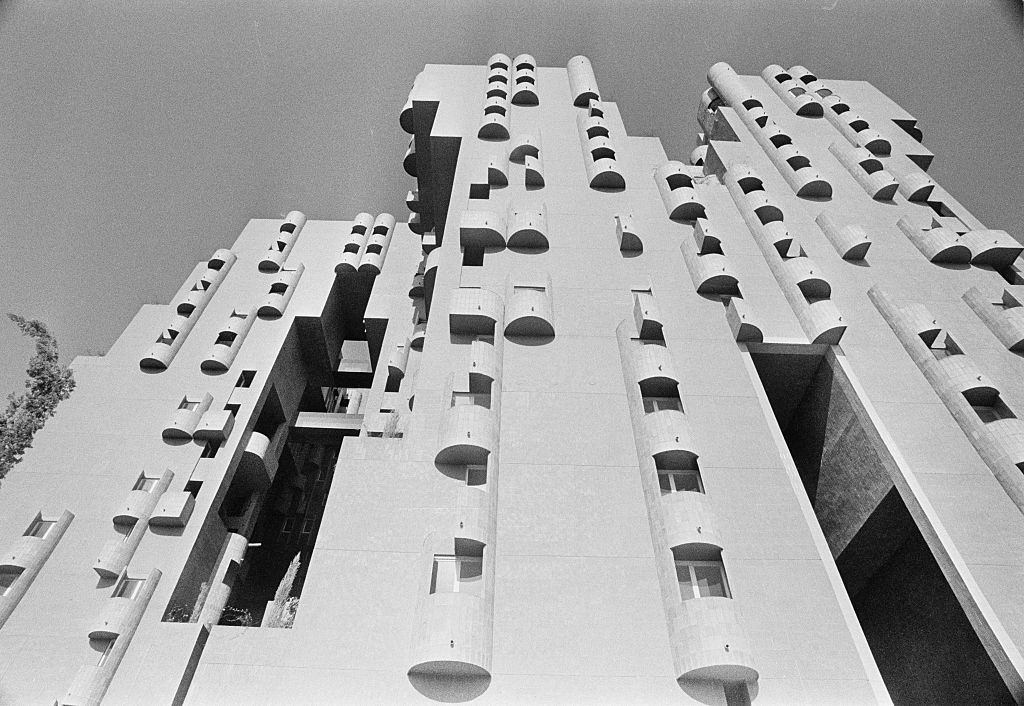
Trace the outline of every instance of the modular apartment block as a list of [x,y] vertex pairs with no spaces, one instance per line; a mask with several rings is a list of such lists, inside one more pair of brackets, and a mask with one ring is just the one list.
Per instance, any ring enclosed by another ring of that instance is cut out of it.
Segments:
[[916,120],[866,82],[820,79],[799,65],[742,77],[724,62],[711,67],[697,113],[697,146],[685,162],[668,159],[658,139],[629,136],[616,104],[603,99],[590,61],[575,56],[565,68],[539,68],[532,56],[495,54],[485,66],[426,66],[398,118],[408,134],[409,219],[363,212],[349,222],[309,220],[300,212],[250,221],[234,244],[198,264],[168,305],[145,305],[107,354],[73,361],[77,386],[0,490],[0,702],[13,704],[656,703],[740,704],[988,703],[1024,700],[1024,476],[1024,295],[1019,244],[1004,231],[987,229],[932,178]]

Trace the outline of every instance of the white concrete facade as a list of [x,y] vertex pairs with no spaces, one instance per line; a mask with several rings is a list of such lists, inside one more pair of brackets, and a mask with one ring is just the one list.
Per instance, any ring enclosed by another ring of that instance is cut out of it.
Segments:
[[[199,264],[167,306],[145,305],[106,356],[75,359],[77,387],[0,489],[0,568],[12,582],[0,599],[0,703],[152,704],[515,703],[886,703],[902,694],[869,640],[836,559],[875,514],[887,489],[904,505],[1008,695],[1024,700],[1024,615],[1016,595],[1024,570],[1024,438],[1012,410],[1024,411],[1016,316],[1022,300],[1015,241],[985,227],[924,172],[933,155],[913,137],[915,120],[867,82],[818,79],[801,67],[741,77],[722,63],[711,68],[691,164],[670,163],[658,139],[629,136],[615,103],[600,100],[599,75],[582,56],[563,68],[539,68],[530,55],[494,55],[486,66],[426,66],[399,118],[413,138],[404,165],[414,179],[406,223],[388,214],[361,214],[346,222],[309,220],[302,214],[250,221],[232,247]],[[826,359],[885,470],[881,485],[810,499],[759,361],[781,352]],[[302,553],[304,580],[291,628],[223,623],[249,567],[281,537]],[[336,467],[307,472],[297,444],[338,449]],[[39,537],[28,536],[36,519],[56,521]]]

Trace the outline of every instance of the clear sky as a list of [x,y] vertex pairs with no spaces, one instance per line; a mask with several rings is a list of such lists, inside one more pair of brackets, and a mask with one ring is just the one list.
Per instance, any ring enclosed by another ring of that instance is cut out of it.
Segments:
[[[926,143],[937,155],[930,173],[984,223],[1024,240],[1024,44],[1020,0],[848,0],[612,2],[587,1],[389,2],[226,2],[6,0],[0,7],[0,309],[42,319],[51,326],[67,359],[81,353],[104,353],[143,303],[166,303],[197,262],[231,243],[251,217],[278,217],[295,208],[316,219],[351,219],[358,211],[388,211],[405,220],[404,195],[413,183],[400,166],[408,140],[397,120],[414,78],[425,63],[483,64],[493,52],[534,54],[540,66],[562,66],[576,53],[591,58],[603,97],[618,102],[629,134],[660,136],[670,158],[684,159],[695,143],[697,105],[709,65],[725,59],[740,73],[757,73],[768,64],[803,64],[822,78],[869,80],[917,117]],[[19,388],[30,347],[5,320],[0,323],[0,393]]]

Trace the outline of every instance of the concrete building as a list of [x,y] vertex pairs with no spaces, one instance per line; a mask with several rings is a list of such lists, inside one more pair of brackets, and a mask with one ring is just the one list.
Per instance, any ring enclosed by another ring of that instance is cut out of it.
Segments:
[[654,703],[992,703],[1024,700],[1024,569],[1024,361],[1024,290],[1017,263],[1022,247],[1003,231],[987,229],[926,173],[932,158],[913,117],[866,82],[817,78],[805,68],[771,66],[749,77],[716,63],[697,112],[698,145],[686,163],[668,160],[658,139],[629,136],[614,102],[603,101],[590,61],[576,56],[566,68],[538,68],[533,57],[496,55],[484,66],[426,66],[399,117],[411,140],[403,166],[413,179],[407,222],[365,212],[346,222],[307,220],[303,213],[250,221],[235,243],[197,266],[168,305],[145,305],[106,355],[74,360],[77,387],[0,490],[0,702],[13,704]]

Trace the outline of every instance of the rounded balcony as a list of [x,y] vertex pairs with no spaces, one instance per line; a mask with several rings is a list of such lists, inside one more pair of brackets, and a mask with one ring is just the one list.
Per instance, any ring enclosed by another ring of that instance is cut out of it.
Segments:
[[88,636],[90,640],[114,639],[124,633],[126,629],[130,629],[134,619],[139,611],[139,605],[134,599],[123,597],[113,597],[108,599],[105,607],[97,624],[89,631]]
[[869,128],[856,133],[855,141],[858,146],[866,149],[874,155],[883,156],[888,156],[891,152],[891,144],[889,140],[884,137],[875,129]]
[[925,172],[911,171],[902,174],[899,179],[900,184],[899,189],[900,193],[909,201],[915,202],[926,201],[934,189],[936,184]]
[[413,178],[417,178],[417,162],[415,144],[415,137],[411,138],[406,152],[403,158],[403,167],[406,173]]
[[[508,140],[510,122],[507,113],[507,108],[504,112],[499,112],[485,113],[482,123],[478,131],[477,135],[479,139],[488,140]],[[499,99],[488,99],[491,100],[501,100]]]
[[425,334],[427,325],[426,322],[420,322],[415,324],[410,339],[410,345],[413,350],[422,350],[425,339]]
[[546,211],[543,204],[539,210],[512,210],[507,246],[511,248],[532,249],[544,249],[548,248]]
[[[634,346],[632,357],[633,372],[643,394],[648,394],[647,387],[652,386],[664,386],[675,392],[678,382],[671,354],[665,346],[652,344]],[[652,390],[649,394],[656,395]]]
[[483,597],[468,593],[451,592],[429,594],[423,602],[417,628],[417,637],[413,651],[413,666],[409,669],[408,676],[413,686],[421,693],[436,700],[451,702],[468,701],[483,693],[490,683],[491,637],[491,622],[488,606]]
[[457,405],[445,410],[441,432],[441,443],[434,462],[441,464],[474,465],[484,464],[494,447],[496,440],[495,417],[494,411],[482,406],[474,405]]
[[847,327],[841,314],[830,299],[823,299],[809,303],[807,307],[798,310],[798,317],[811,343],[835,345],[839,343]]
[[208,262],[209,269],[222,272],[226,272],[238,257],[229,249],[223,248],[216,250]]
[[275,248],[265,252],[264,256],[258,264],[258,269],[262,272],[275,273],[279,271],[283,265],[291,248],[291,244],[280,240],[280,244],[284,244],[284,248],[279,250]]
[[668,409],[646,414],[644,418],[644,436],[650,453],[663,463],[676,465],[696,463],[697,456],[687,420],[684,413],[676,410]]
[[689,163],[694,166],[704,166],[707,155],[708,147],[707,145],[700,145],[690,152]]
[[359,250],[344,250],[335,269],[336,274],[348,272],[356,272],[362,257]]
[[666,536],[669,546],[697,544],[709,544],[718,547],[722,547],[722,537],[719,528],[720,523],[714,510],[712,502],[705,493],[694,491],[679,491],[661,495],[661,512],[664,523]]
[[1024,462],[1024,420],[1016,418],[1005,418],[987,422],[983,427],[982,434],[987,437],[988,443],[993,450],[997,450],[999,458],[1003,461],[1013,465],[1019,469]]
[[[531,72],[523,72],[521,75],[518,71],[514,84],[515,86],[511,101],[514,105],[539,105],[539,98],[535,86],[535,78]],[[526,79],[533,79],[531,81]]]
[[487,64],[490,69],[503,69],[507,70],[512,66],[512,62],[508,55],[499,52],[491,56],[488,60]]
[[600,100],[600,95],[591,63],[587,57],[580,55],[571,58],[567,65],[567,69],[570,87],[570,92],[573,98],[573,105],[577,107],[587,107],[591,100]]
[[535,157],[539,156],[539,139],[535,134],[529,133],[518,133],[513,141],[509,156],[510,161],[522,164],[528,155]]
[[709,253],[695,258],[693,274],[698,294],[720,295],[738,294],[738,279],[733,272],[726,257],[721,254]]
[[180,344],[176,347],[169,343],[157,342],[151,346],[144,356],[140,360],[140,368],[145,369],[162,370],[167,368],[172,360],[176,351]]
[[962,394],[969,404],[979,406],[991,406],[999,399],[999,390],[995,385],[977,366],[967,355],[949,355],[942,358],[933,360],[931,364],[936,369],[944,387],[951,390]]
[[180,439],[191,440],[194,431],[204,411],[201,406],[193,409],[176,409],[172,414],[162,431],[162,437],[166,439]]
[[865,172],[870,169],[874,170],[864,175],[862,183],[866,191],[873,199],[883,201],[891,201],[897,192],[899,185],[891,173],[881,168],[877,160],[873,159],[860,163]]
[[414,106],[411,93],[400,113],[399,120],[400,126],[405,133],[412,135],[415,133],[414,111]]
[[780,207],[771,199],[766,191],[762,190],[755,190],[745,195],[747,206],[755,215],[763,226],[770,223],[783,221],[784,215]]
[[615,159],[610,157],[605,157],[594,160],[585,160],[590,187],[597,189],[620,190],[625,188],[625,180]]
[[506,323],[504,331],[505,336],[542,337],[554,337],[553,316],[551,302],[547,289],[533,288],[514,288],[513,294],[506,311]]
[[472,342],[470,348],[470,355],[469,376],[471,389],[475,389],[477,381],[481,388],[489,382],[494,382],[500,380],[501,370],[501,363],[496,348],[492,343],[478,339]]
[[506,224],[504,218],[492,211],[486,210],[467,210],[462,213],[460,221],[460,244],[465,247],[503,248],[506,244]]
[[460,288],[452,291],[449,303],[449,329],[452,334],[466,334],[493,335],[497,324],[503,319],[503,303],[501,297],[487,289]]
[[670,633],[676,661],[677,677],[681,681],[752,682],[757,680],[759,675],[752,657],[751,647],[739,623],[734,602],[731,598],[710,596],[683,601],[673,608],[670,618]]
[[128,525],[132,525],[150,512],[153,498],[152,493],[146,490],[133,490],[128,493],[127,499],[118,507],[113,516],[113,524],[118,525],[123,524]]
[[545,182],[542,162],[539,156],[526,155],[524,160],[525,166],[525,185],[529,188],[541,188],[545,186]]
[[405,343],[395,346],[390,355],[388,361],[388,371],[389,377],[395,377],[401,379],[405,374],[407,368],[410,348],[410,341],[407,340]]
[[690,187],[680,187],[663,193],[663,200],[670,219],[674,220],[691,221],[705,217],[705,207],[700,201],[695,190]]
[[786,281],[797,286],[805,298],[812,299],[828,299],[831,295],[831,286],[814,262],[809,257],[795,257],[784,261],[781,266]]
[[1008,267],[1014,263],[1022,251],[1022,246],[1005,231],[988,229],[970,230],[962,236],[961,242],[971,250],[972,254],[971,263],[975,265],[988,266],[998,269]]
[[98,557],[93,566],[94,571],[103,578],[112,579],[118,578],[126,567],[133,553],[137,543],[128,541],[123,538],[109,540],[102,548]]
[[794,186],[797,196],[809,198],[831,198],[832,194],[832,186],[827,180],[810,167],[805,167],[794,171],[794,176],[795,182]]
[[24,569],[40,564],[47,552],[49,543],[44,538],[24,535],[17,538],[12,544],[0,557],[0,569],[11,567]]
[[211,297],[213,293],[213,286],[208,282],[208,288],[193,289],[189,291],[184,300],[180,301],[176,307],[176,313],[182,316],[190,316],[195,310],[204,308]]

